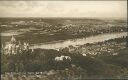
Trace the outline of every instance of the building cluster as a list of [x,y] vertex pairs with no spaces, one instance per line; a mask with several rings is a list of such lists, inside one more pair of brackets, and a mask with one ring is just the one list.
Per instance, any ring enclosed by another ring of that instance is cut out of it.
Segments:
[[4,47],[2,44],[2,53],[7,54],[13,54],[22,53],[22,51],[27,50],[29,50],[29,43],[25,42],[22,44],[21,43],[21,42],[16,40],[14,37],[15,36],[12,36],[11,41],[10,41],[6,43],[5,43]]
[[120,50],[126,48],[126,42],[120,42],[122,43],[115,42],[112,40],[113,41],[105,42],[91,44],[87,44],[77,47],[71,47],[73,48],[69,47],[69,52],[74,53],[79,53],[83,55],[83,56],[90,55],[104,54],[108,55],[106,54],[117,55]]

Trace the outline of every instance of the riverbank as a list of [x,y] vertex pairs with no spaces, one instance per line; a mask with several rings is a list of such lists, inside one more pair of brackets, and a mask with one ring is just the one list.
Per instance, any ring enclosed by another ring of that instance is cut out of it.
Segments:
[[127,36],[127,32],[123,32],[119,33],[114,33],[102,34],[94,36],[83,38],[72,39],[60,41],[50,42],[50,43],[36,44],[31,46],[32,49],[38,48],[47,49],[57,49],[64,48],[70,46],[78,46],[83,45],[88,43],[103,42],[107,40],[118,38],[125,37]]
[[118,55],[119,52],[124,49],[127,48],[128,44],[127,46],[128,42],[127,44],[127,39],[128,35],[127,37],[118,38],[112,39],[105,41],[101,42],[89,43],[82,45],[81,45],[78,47],[72,47],[74,46],[70,47],[68,48],[70,48],[70,52],[73,53],[78,53],[83,54],[90,55],[94,56],[92,55],[96,56],[94,55],[101,55],[99,54],[103,55],[101,54],[106,55]]
[[2,36],[1,34],[2,41],[3,43],[9,41],[11,35],[15,35],[15,38],[24,42],[29,42],[31,44],[37,44],[49,42],[64,40],[74,39],[92,36],[100,34],[110,33],[119,32],[126,32],[127,30],[127,22],[124,20],[112,20],[88,19],[84,18],[86,19],[69,19],[71,18],[67,19],[68,18],[64,19],[45,19],[39,18],[38,20],[37,18],[35,19],[27,18],[27,20],[23,18],[18,19],[12,18],[13,19],[9,18],[11,19],[2,19],[0,26],[1,25]]

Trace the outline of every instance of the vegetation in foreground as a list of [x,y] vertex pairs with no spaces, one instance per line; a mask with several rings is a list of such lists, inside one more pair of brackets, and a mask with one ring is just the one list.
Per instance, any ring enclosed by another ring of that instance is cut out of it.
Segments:
[[[1,65],[2,75],[3,80],[9,78],[11,80],[11,76],[7,76],[10,75],[12,75],[14,79],[18,79],[19,80],[22,78],[22,80],[44,80],[42,79],[49,80],[66,80],[85,79],[92,79],[96,78],[100,79],[107,78],[126,79],[128,78],[128,62],[127,60],[128,56],[127,51],[128,53],[128,49],[126,46],[126,41],[127,37],[125,38],[120,38],[107,41],[98,43],[90,44],[86,44],[78,47],[74,47],[70,46],[66,48],[62,49],[58,50],[60,51],[55,50],[39,49],[34,49],[34,50],[27,48],[22,50],[16,54],[3,54],[1,55],[2,59]],[[96,54],[93,53],[96,52]]]

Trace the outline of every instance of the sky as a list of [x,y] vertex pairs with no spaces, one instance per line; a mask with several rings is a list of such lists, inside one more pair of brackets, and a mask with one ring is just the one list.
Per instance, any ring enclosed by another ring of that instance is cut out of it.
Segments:
[[0,1],[0,17],[90,17],[107,18],[126,18],[127,16],[127,2],[125,1]]

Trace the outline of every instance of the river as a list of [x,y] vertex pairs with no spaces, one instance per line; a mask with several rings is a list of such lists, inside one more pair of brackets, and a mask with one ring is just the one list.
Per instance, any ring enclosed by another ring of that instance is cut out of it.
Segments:
[[36,44],[32,45],[31,48],[35,49],[35,48],[50,49],[58,49],[68,47],[70,45],[75,46],[79,45],[83,45],[89,43],[102,42],[108,40],[117,38],[126,37],[127,36],[127,32],[121,32],[119,33],[109,33],[101,34],[94,36],[87,37],[85,38],[73,39],[61,41],[57,41],[48,43]]

